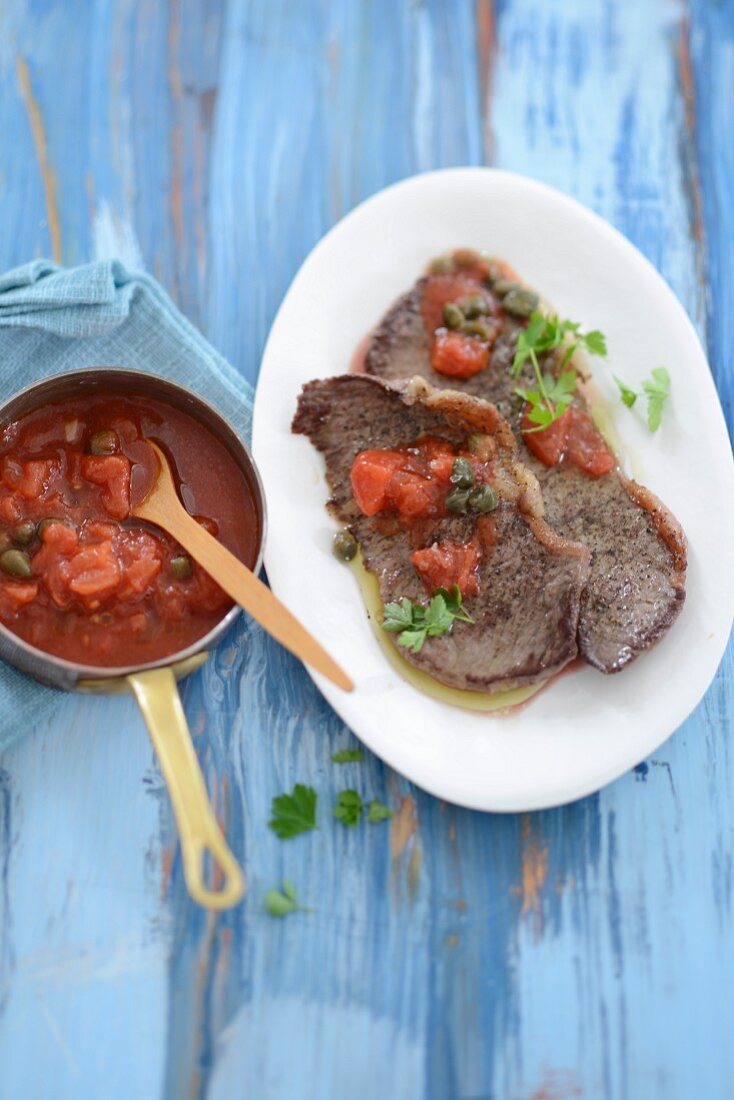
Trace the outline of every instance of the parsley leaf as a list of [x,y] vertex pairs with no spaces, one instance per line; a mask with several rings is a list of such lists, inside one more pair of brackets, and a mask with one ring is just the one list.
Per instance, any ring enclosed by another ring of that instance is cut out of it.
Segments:
[[660,426],[663,406],[670,392],[670,380],[668,371],[664,366],[652,369],[652,377],[650,381],[643,381],[643,390],[648,399],[647,412],[647,421],[650,432],[655,432]]
[[413,623],[414,614],[412,601],[407,598],[403,598],[398,602],[392,602],[385,605],[384,610],[383,628],[387,631],[397,633],[410,628]]
[[313,788],[302,784],[296,784],[291,795],[285,793],[273,798],[271,812],[273,816],[268,826],[273,830],[280,839],[290,838],[306,831],[316,828],[316,816],[317,794]]
[[337,803],[334,807],[333,812],[334,816],[344,824],[351,827],[356,826],[361,818],[364,809],[364,805],[360,796],[356,791],[349,789],[340,792],[337,799]]
[[388,632],[399,634],[398,644],[416,653],[420,651],[427,637],[439,636],[451,631],[455,620],[473,623],[474,621],[462,606],[462,597],[458,586],[454,585],[450,592],[439,588],[427,606],[412,601],[406,598],[385,605],[382,627]]
[[598,330],[594,330],[585,334],[580,337],[588,352],[599,357],[606,357],[607,351],[606,339],[603,333]]
[[[657,431],[661,423],[663,407],[670,393],[670,378],[666,367],[653,368],[650,380],[644,380],[642,384],[642,390],[647,399],[647,421],[648,427],[651,432]],[[613,376],[620,391],[620,398],[626,406],[631,409],[641,394],[635,392],[623,383],[617,376]]]
[[268,913],[272,916],[282,917],[294,911],[300,910],[306,912],[310,911],[302,906],[298,900],[295,889],[291,881],[285,878],[282,881],[282,892],[272,888],[265,896],[265,906]]
[[622,401],[626,407],[631,409],[634,405],[639,395],[628,387],[615,375],[612,376],[620,391],[620,396]]
[[[515,355],[510,370],[513,377],[518,378],[525,363],[531,361],[537,388],[532,390],[518,388],[514,392],[530,405],[527,417],[535,427],[523,430],[530,432],[541,430],[562,416],[571,404],[576,387],[576,371],[564,369],[579,346],[583,345],[591,354],[606,356],[606,341],[604,335],[597,330],[586,333],[581,332],[579,323],[561,319],[556,315],[548,317],[534,311],[526,328],[518,334]],[[550,373],[542,373],[539,359],[556,351],[565,348],[560,364],[561,372],[557,379]]]
[[360,748],[354,748],[341,750],[330,755],[332,761],[339,764],[351,762],[364,762],[364,751]]
[[376,799],[372,799],[369,805],[367,816],[367,820],[371,823],[378,823],[393,816],[393,811]]

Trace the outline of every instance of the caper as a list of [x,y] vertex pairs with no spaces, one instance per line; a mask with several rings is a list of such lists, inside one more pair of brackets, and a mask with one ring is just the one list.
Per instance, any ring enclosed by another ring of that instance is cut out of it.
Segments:
[[349,530],[345,529],[338,532],[333,536],[332,545],[332,551],[335,557],[342,561],[347,562],[351,561],[356,555],[358,547],[357,540]]
[[465,320],[465,316],[461,308],[453,303],[446,303],[443,310],[443,319],[446,325],[450,329],[457,329],[461,328]]
[[11,538],[9,534],[5,531],[0,531],[0,552],[4,551],[11,546]]
[[30,520],[26,520],[16,525],[12,531],[12,541],[18,546],[27,546],[35,539],[37,530],[36,523]]
[[475,512],[483,514],[493,510],[498,506],[499,500],[498,494],[494,488],[488,484],[484,483],[473,489],[468,498],[468,508]]
[[461,308],[465,317],[470,320],[474,319],[488,313],[488,304],[485,298],[480,295],[475,295],[463,300],[461,304]]
[[508,293],[509,291],[517,289],[522,289],[521,285],[515,281],[500,277],[494,281],[492,288],[497,295],[501,297]]
[[87,452],[93,455],[111,455],[116,453],[119,449],[119,438],[116,432],[110,429],[103,429],[94,433],[87,442]]
[[450,481],[460,489],[468,489],[472,487],[474,483],[474,471],[470,462],[465,457],[458,457],[453,461]]
[[178,580],[184,581],[189,579],[192,575],[192,564],[190,558],[185,555],[179,555],[171,559],[170,566],[173,576]]
[[16,549],[7,549],[0,556],[0,569],[7,574],[14,577],[22,579],[26,579],[32,577],[32,570],[29,556],[23,551]]
[[468,335],[477,337],[481,340],[487,342],[491,340],[493,332],[492,327],[482,320],[475,320],[466,323],[462,327],[462,332]]
[[440,256],[431,261],[428,268],[428,273],[432,275],[440,275],[451,274],[454,269],[454,262],[450,256]]
[[466,511],[470,494],[473,490],[456,487],[448,492],[445,498],[445,505],[448,511],[455,513],[462,513]]
[[491,259],[487,259],[487,273],[485,281],[488,284],[490,288],[495,289],[497,283],[502,281],[504,277],[502,268],[499,263]]
[[537,307],[539,299],[537,294],[530,290],[523,288],[509,290],[504,296],[502,300],[502,307],[508,312],[516,316],[525,318],[530,316]]

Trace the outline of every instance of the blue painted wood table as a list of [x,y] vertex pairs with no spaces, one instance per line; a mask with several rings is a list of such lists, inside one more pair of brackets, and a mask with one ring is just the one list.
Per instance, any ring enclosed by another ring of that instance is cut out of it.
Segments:
[[[433,800],[373,759],[338,767],[329,754],[354,742],[297,663],[244,620],[183,694],[209,785],[250,885],[245,904],[221,916],[197,910],[185,894],[169,803],[140,718],[131,700],[67,697],[50,726],[31,731],[2,761],[0,1095],[9,1098],[149,1097],[366,1098],[727,1098],[734,1095],[734,760],[729,743],[734,676],[731,648],[704,702],[658,753],[598,795],[556,811],[504,817],[467,812]],[[497,164],[549,181],[599,211],[633,240],[669,280],[703,336],[727,415],[732,419],[734,320],[734,5],[728,0],[461,0],[241,0],[7,1],[0,12],[0,269],[46,254],[70,264],[115,253],[148,269],[245,377],[255,381],[268,325],[302,258],[339,216],[380,187],[416,171],[454,164]],[[267,827],[271,797],[297,781],[312,783],[327,801],[345,784],[381,798],[397,811],[385,826],[352,830],[332,825],[284,845]],[[314,911],[276,920],[264,912],[263,896],[285,873]]]

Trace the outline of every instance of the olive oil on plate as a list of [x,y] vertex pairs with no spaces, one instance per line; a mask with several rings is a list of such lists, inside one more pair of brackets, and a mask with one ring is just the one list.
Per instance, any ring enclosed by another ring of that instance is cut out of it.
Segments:
[[501,714],[526,702],[546,685],[547,680],[531,685],[493,694],[452,688],[440,683],[432,677],[408,663],[394,646],[381,626],[382,609],[377,580],[364,566],[362,556],[359,550],[349,565],[359,585],[374,633],[387,659],[400,676],[418,690],[444,703],[473,711]]

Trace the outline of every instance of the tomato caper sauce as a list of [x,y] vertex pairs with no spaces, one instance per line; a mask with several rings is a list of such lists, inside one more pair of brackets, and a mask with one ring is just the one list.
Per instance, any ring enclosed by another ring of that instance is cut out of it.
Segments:
[[131,516],[131,502],[142,498],[158,472],[155,456],[145,439],[153,439],[168,456],[184,507],[246,565],[255,566],[260,540],[258,512],[250,485],[228,448],[203,423],[172,405],[154,398],[97,394],[45,404],[0,428],[0,621],[15,634],[40,650],[81,664],[104,667],[124,667],[159,660],[187,648],[210,631],[232,605],[230,599],[166,532]]
[[[463,597],[478,595],[478,571],[482,558],[490,553],[497,539],[497,531],[490,513],[498,506],[499,497],[490,483],[497,448],[490,436],[477,437],[473,452],[432,436],[424,436],[410,444],[392,449],[361,451],[353,461],[350,477],[354,499],[363,515],[383,518],[385,533],[390,533],[393,522],[408,532],[414,550],[410,558],[429,595],[457,585]],[[439,543],[434,537],[435,524],[448,515],[471,515],[475,533],[459,542],[445,536]]]

